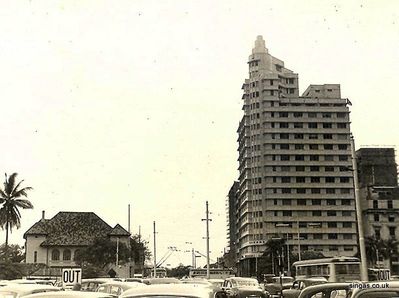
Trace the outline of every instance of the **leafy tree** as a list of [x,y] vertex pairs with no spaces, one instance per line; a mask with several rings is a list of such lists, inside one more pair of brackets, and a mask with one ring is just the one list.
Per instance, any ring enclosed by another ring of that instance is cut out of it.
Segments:
[[269,257],[271,261],[271,271],[272,273],[276,273],[282,269],[283,268],[282,259],[281,259],[284,247],[285,247],[286,240],[283,238],[270,238],[266,243],[266,248],[263,254],[263,257]]
[[24,274],[22,268],[18,266],[16,266],[10,262],[3,262],[5,263],[0,263],[0,280],[4,280],[21,279]]
[[5,244],[4,244],[0,246],[0,259],[1,261],[5,261],[7,260],[13,263],[19,263],[25,259],[25,255],[22,248],[18,245],[9,245],[6,250],[6,248]]
[[392,257],[397,257],[399,254],[398,250],[398,246],[399,242],[391,238],[390,239],[381,241],[381,245],[380,250],[381,248],[381,254],[384,259],[389,260],[389,268],[392,272]]
[[[94,240],[93,244],[85,248],[79,250],[75,257],[75,261],[80,265],[81,265],[85,262],[101,269],[105,269],[107,265],[111,264],[116,262],[117,243],[107,238],[98,238]],[[121,264],[128,262],[131,256],[131,250],[129,250],[125,243],[119,241],[118,248],[118,259]]]
[[148,242],[146,241],[141,240],[139,236],[137,235],[132,235],[130,239],[131,255],[132,259],[137,263],[144,263],[145,260],[149,260],[151,257],[151,253],[148,247]]
[[182,264],[180,264],[176,267],[171,269],[167,269],[168,275],[168,276],[172,277],[181,278],[189,275],[189,271],[191,267],[192,266],[185,266]]
[[[7,251],[8,247],[8,243],[9,231],[12,231],[13,227],[20,228],[20,220],[21,216],[19,208],[26,209],[32,209],[33,207],[32,203],[26,199],[22,199],[23,196],[27,198],[27,192],[33,188],[29,187],[21,188],[21,185],[24,180],[21,180],[18,184],[16,181],[17,173],[13,173],[8,177],[6,173],[5,176],[4,189],[0,189],[0,204],[2,204],[0,211],[0,226],[6,230],[5,250]],[[7,256],[7,252],[5,255]]]

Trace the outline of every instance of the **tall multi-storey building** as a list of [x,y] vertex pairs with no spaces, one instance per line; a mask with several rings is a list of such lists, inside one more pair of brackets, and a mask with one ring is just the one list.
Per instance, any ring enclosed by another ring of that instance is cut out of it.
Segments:
[[256,274],[257,259],[264,251],[267,240],[280,235],[288,238],[288,243],[292,252],[310,250],[321,252],[326,256],[346,255],[353,256],[357,251],[354,191],[353,186],[353,173],[349,170],[352,164],[350,138],[349,101],[341,97],[339,84],[311,85],[299,96],[298,75],[284,66],[284,62],[270,55],[262,37],[258,36],[248,61],[249,77],[243,84],[243,108],[244,114],[238,128],[239,174],[239,193],[237,205],[237,250],[239,274],[245,277]]
[[[366,237],[373,237],[384,240],[392,239],[394,240],[399,239],[399,231],[398,227],[399,219],[399,189],[397,180],[398,176],[394,148],[362,148],[356,151],[357,162],[359,171],[360,199],[362,207],[364,233]],[[397,256],[392,256],[391,262],[392,264],[392,273],[399,274],[399,260]],[[383,265],[389,266],[389,262]],[[382,257],[378,257],[382,262]]]
[[237,223],[236,218],[237,210],[237,206],[239,191],[238,193],[239,187],[239,183],[235,180],[229,191],[226,204],[227,210],[227,247],[226,251],[234,251],[236,250],[237,232]]
[[356,151],[356,157],[358,166],[359,174],[359,187],[366,187],[367,185],[380,186],[398,186],[397,165],[395,159],[395,152],[394,148],[373,148],[370,147],[366,148],[362,148]]

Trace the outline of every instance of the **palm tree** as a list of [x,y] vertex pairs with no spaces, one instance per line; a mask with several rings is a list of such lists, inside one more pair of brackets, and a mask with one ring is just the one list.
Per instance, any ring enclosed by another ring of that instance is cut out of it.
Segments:
[[263,256],[269,256],[271,260],[272,266],[272,273],[275,273],[275,266],[277,262],[280,266],[279,270],[281,270],[281,266],[282,266],[281,262],[281,258],[285,243],[286,240],[283,238],[270,238],[266,243],[266,248],[263,254]]
[[13,227],[20,228],[20,220],[21,216],[19,208],[26,209],[32,209],[33,207],[32,203],[28,200],[21,197],[27,197],[27,191],[32,190],[32,187],[19,188],[24,180],[21,180],[17,185],[16,182],[17,173],[14,173],[8,177],[6,173],[5,176],[4,189],[0,189],[0,204],[2,204],[0,211],[0,224],[1,228],[6,230],[6,235],[5,248],[6,252],[8,248],[8,234],[10,230],[11,232]]
[[365,242],[367,258],[370,263],[370,265],[374,267],[377,263],[379,258],[379,254],[381,246],[380,240],[378,239],[374,236],[370,236],[365,238]]
[[389,261],[390,270],[392,271],[392,259],[393,257],[397,257],[399,254],[398,250],[398,246],[399,242],[396,240],[392,238],[389,238],[391,239],[381,241],[381,255],[382,255],[384,259],[388,259]]

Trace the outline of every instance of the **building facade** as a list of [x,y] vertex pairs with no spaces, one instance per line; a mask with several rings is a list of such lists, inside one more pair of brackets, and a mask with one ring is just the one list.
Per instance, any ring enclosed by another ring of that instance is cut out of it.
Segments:
[[[93,212],[60,212],[50,219],[46,219],[43,210],[42,218],[24,233],[25,242],[25,259],[26,263],[40,263],[46,265],[50,274],[60,275],[63,268],[67,268],[78,267],[74,260],[76,254],[79,250],[92,244],[96,238],[107,238],[111,241],[115,242],[124,243],[129,249],[130,245],[130,233],[118,224],[114,227],[110,226]],[[134,261],[120,266],[110,265],[108,269],[113,269],[120,277],[130,277],[131,266],[134,266]],[[47,274],[42,272],[41,274]]]
[[354,256],[357,250],[354,191],[353,180],[350,138],[349,101],[341,97],[339,84],[311,85],[299,97],[298,75],[285,67],[284,62],[270,55],[262,37],[258,36],[248,61],[249,77],[243,84],[243,115],[238,128],[239,174],[239,195],[237,199],[237,253],[239,274],[243,276],[256,275],[257,259],[263,254],[267,240],[279,235],[287,239],[291,252],[310,250],[323,253],[326,257],[339,255]]
[[[395,159],[395,152],[394,148],[360,148],[356,153],[359,174],[360,198],[362,204],[363,222],[365,237],[375,238],[377,240],[395,240],[399,239],[399,231],[398,227],[399,221],[399,193],[397,169],[397,165]],[[399,260],[396,256],[392,256],[392,274],[399,274]],[[382,256],[378,258],[377,265],[389,266],[389,260],[383,260]]]

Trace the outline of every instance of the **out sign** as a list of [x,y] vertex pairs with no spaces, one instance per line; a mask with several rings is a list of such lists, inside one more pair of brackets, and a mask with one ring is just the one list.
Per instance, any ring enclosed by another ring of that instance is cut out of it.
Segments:
[[65,269],[65,267],[62,271],[62,278],[63,286],[70,285],[79,284],[77,283],[81,284],[82,278],[82,269],[80,268],[73,268]]

